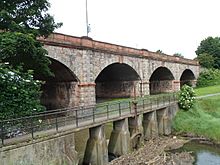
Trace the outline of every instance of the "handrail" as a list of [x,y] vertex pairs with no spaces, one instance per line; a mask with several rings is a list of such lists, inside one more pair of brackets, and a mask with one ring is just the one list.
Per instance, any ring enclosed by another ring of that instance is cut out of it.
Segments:
[[83,126],[90,125],[94,124],[101,121],[105,122],[106,121],[122,117],[131,116],[135,113],[143,113],[157,109],[161,106],[165,106],[171,103],[176,101],[176,94],[170,94],[168,95],[161,95],[139,98],[135,99],[130,99],[119,101],[108,102],[85,107],[77,107],[58,109],[45,112],[38,113],[28,116],[13,119],[5,120],[0,121],[0,136],[1,140],[0,147],[6,145],[7,141],[11,139],[15,139],[19,137],[32,135],[31,136],[32,139],[44,131],[55,130],[55,133],[58,132],[66,127],[71,126],[71,128],[79,128]]

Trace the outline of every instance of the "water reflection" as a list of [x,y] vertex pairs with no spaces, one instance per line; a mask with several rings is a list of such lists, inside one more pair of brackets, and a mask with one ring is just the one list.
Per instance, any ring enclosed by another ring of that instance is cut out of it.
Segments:
[[195,158],[195,165],[220,165],[220,148],[216,146],[204,144],[199,144],[195,142],[192,142],[188,143],[183,146],[183,150],[189,151],[193,151]]

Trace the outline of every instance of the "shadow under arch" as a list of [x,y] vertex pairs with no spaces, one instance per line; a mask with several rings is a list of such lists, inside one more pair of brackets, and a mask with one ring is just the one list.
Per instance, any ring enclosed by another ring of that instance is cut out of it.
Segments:
[[172,92],[173,90],[173,83],[174,77],[172,73],[168,68],[164,67],[158,67],[152,74],[149,80],[149,82],[150,94],[154,94],[165,93]]
[[180,87],[181,87],[185,84],[186,84],[193,87],[196,85],[195,82],[196,78],[193,72],[189,69],[185,69],[182,74],[180,78]]
[[109,65],[102,70],[97,77],[95,81],[96,85],[96,98],[97,102],[101,102],[107,99],[118,98],[124,98],[138,96],[140,95],[140,83],[141,79],[137,72],[129,65],[124,63],[114,63]]
[[41,104],[45,106],[47,110],[58,109],[62,108],[71,107],[78,105],[78,91],[77,93],[78,88],[78,84],[79,80],[76,76],[67,66],[60,62],[54,59],[47,57],[50,59],[51,63],[49,67],[54,76],[45,76],[40,74],[36,75],[34,75],[34,78],[43,81],[44,83],[41,88],[42,92],[41,99]]

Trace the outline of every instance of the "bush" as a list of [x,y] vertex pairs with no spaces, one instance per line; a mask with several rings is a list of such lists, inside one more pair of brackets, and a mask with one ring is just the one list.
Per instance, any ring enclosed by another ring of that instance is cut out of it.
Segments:
[[180,91],[178,101],[179,107],[184,110],[189,110],[194,105],[195,101],[195,93],[192,87],[191,87],[187,85],[183,85]]
[[218,69],[207,69],[201,72],[197,81],[197,87],[202,87],[216,85],[220,84],[220,70]]
[[33,113],[39,112],[45,110],[45,109],[40,103],[40,93],[41,95],[40,88],[41,82],[34,80],[31,72],[23,73],[8,66],[0,63],[0,120],[14,118],[30,115]]

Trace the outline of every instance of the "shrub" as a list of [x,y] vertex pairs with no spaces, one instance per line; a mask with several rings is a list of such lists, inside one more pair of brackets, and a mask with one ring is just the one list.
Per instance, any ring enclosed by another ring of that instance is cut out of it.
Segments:
[[215,85],[220,84],[220,70],[216,69],[205,69],[205,70],[201,72],[197,81],[197,87],[202,87]]
[[187,85],[183,85],[180,91],[178,101],[179,107],[184,110],[189,110],[194,105],[195,99],[195,93],[192,87],[191,87]]
[[37,112],[42,111],[45,109],[40,103],[40,93],[41,95],[40,88],[41,82],[34,80],[31,72],[23,73],[18,70],[12,69],[12,68],[0,63],[0,120],[30,115]]

